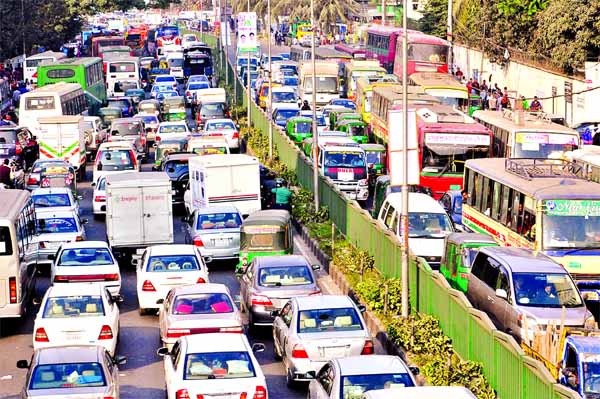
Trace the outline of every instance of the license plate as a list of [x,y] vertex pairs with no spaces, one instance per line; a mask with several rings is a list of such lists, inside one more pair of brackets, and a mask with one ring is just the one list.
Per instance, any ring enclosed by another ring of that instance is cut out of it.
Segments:
[[225,247],[229,245],[229,239],[225,239],[227,238],[223,239],[217,239],[213,240],[214,242],[214,246],[217,247]]
[[82,340],[82,336],[78,334],[67,334],[66,336],[66,340],[69,341],[78,341]]
[[0,149],[0,155],[8,155],[9,151],[8,149]]
[[59,242],[46,242],[45,247],[46,245],[46,248],[54,249],[59,247],[61,243]]
[[345,357],[346,355],[346,347],[344,346],[342,347],[328,347],[324,348],[323,352],[325,357],[330,359],[334,358],[338,358]]

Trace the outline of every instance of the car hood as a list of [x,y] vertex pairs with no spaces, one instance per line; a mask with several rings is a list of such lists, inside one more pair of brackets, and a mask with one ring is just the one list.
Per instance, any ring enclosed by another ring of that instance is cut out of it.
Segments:
[[[522,306],[518,306],[519,309],[528,316],[535,318],[538,324],[545,326],[550,323],[560,324],[562,315],[562,308]],[[564,325],[569,326],[583,326],[586,318],[590,316],[591,314],[584,305],[577,308],[565,308],[565,312]]]

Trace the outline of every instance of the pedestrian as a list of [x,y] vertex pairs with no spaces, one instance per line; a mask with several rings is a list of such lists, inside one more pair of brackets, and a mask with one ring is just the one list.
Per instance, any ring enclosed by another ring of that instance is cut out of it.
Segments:
[[542,111],[542,106],[537,96],[534,96],[534,98],[529,107],[530,111],[536,112],[541,111]]
[[4,184],[7,188],[12,188],[13,186],[11,175],[12,175],[12,170],[9,165],[9,160],[5,158],[3,162],[0,166],[0,184]]
[[275,194],[275,204],[274,209],[282,209],[287,210],[291,213],[291,203],[292,195],[291,191],[287,188],[285,184],[285,180],[281,178],[276,178],[276,187],[271,190],[272,193]]
[[10,120],[14,122],[16,124],[20,123],[19,122],[18,116],[15,111],[15,107],[14,106],[10,106],[8,111],[6,115],[10,118]]
[[521,103],[522,109],[526,111],[530,109],[530,106],[525,96],[521,96]]
[[505,91],[501,98],[500,102],[502,111],[503,110],[506,109],[511,109],[511,107],[510,100],[506,91]]
[[13,106],[18,107],[19,105],[20,100],[21,92],[17,87],[13,92],[12,99],[13,102]]
[[307,100],[304,100],[302,105],[301,110],[311,110],[311,108]]
[[478,95],[480,92],[480,86],[477,80],[478,79],[473,79],[472,86],[472,93],[470,94]]
[[456,69],[455,75],[457,79],[462,80],[464,76],[464,75],[460,68],[458,66]]
[[482,109],[484,110],[489,107],[488,106],[488,87],[485,80],[483,80],[480,89],[480,95],[482,102]]
[[494,106],[494,110],[498,111],[502,111],[502,107],[501,103],[502,97],[501,93],[498,91],[496,91],[494,96],[495,100]]
[[467,90],[469,95],[472,93],[473,85],[473,80],[472,78],[470,79],[469,80],[466,85]]

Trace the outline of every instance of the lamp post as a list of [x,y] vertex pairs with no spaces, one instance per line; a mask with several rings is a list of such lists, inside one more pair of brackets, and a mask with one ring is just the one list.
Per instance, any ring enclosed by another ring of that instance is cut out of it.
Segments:
[[273,156],[273,137],[272,114],[272,78],[273,80],[272,72],[271,49],[271,41],[272,37],[271,32],[271,5],[270,0],[267,0],[267,8],[268,14],[267,19],[268,41],[268,52],[269,64],[268,75],[269,79],[268,90],[268,105],[269,133],[269,159],[272,160]]
[[318,136],[316,114],[316,70],[315,51],[316,27],[314,9],[314,0],[310,0],[311,26],[312,33],[311,48],[312,78],[312,122],[313,144],[313,183],[314,201],[315,211],[318,212],[319,208],[319,175],[318,168],[319,170],[318,157],[319,153],[318,144]]
[[[250,61],[250,51],[248,51],[247,54],[247,127],[250,128],[251,126],[251,103],[250,105],[251,97],[251,84]],[[250,0],[248,0],[247,5],[247,11],[249,14],[250,10]]]
[[401,236],[402,240],[401,267],[401,282],[402,286],[401,309],[402,317],[408,317],[409,313],[408,267],[409,263],[409,242],[408,238],[409,230],[409,208],[408,203],[409,199],[408,174],[408,156],[409,152],[407,148],[408,144],[408,94],[407,96],[408,88],[407,58],[408,46],[407,17],[407,0],[403,0],[403,24],[402,47],[402,82],[403,86],[402,97],[402,110],[403,114],[402,121],[403,125],[402,134],[402,139],[403,163],[402,170],[403,176],[401,190],[402,199],[401,220]]

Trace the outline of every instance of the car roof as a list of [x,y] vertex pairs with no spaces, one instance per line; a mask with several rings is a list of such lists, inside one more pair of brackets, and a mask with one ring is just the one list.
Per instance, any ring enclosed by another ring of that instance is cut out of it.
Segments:
[[57,210],[60,208],[64,209],[64,207],[51,207],[47,208],[41,208],[43,209],[38,208],[34,211],[37,217],[46,218],[73,218],[77,215],[74,210]]
[[569,335],[567,338],[567,342],[571,344],[580,354],[586,353],[587,354],[600,354],[600,337],[596,336],[585,336]]
[[275,222],[283,224],[290,222],[291,216],[289,212],[285,210],[280,210],[270,209],[268,210],[263,210],[255,212],[249,215],[243,222],[243,226],[259,225],[266,222],[267,223]]
[[[427,194],[410,192],[409,195],[409,212],[417,212],[440,213],[445,213],[443,207],[434,199]],[[402,202],[402,193],[389,193],[386,198],[385,201],[390,203],[396,210],[400,210]]]
[[59,284],[51,285],[46,292],[46,297],[59,297],[70,296],[97,295],[101,294],[105,288],[102,284],[81,282],[79,283]]
[[132,144],[126,141],[117,141],[115,142],[109,142],[101,143],[99,148],[100,150],[111,149],[120,150],[118,149],[128,150],[132,149]]
[[197,214],[202,214],[223,213],[229,212],[234,213],[240,213],[237,207],[233,206],[234,205],[230,205],[228,206],[213,206],[200,208],[196,209]]
[[221,123],[226,122],[230,122],[234,124],[235,126],[235,122],[230,118],[214,118],[206,121],[207,124]]
[[37,364],[50,364],[73,363],[98,362],[99,361],[103,363],[102,359],[103,347],[92,345],[79,345],[77,346],[65,346],[45,348],[39,349],[36,351],[35,360]]
[[170,75],[157,75],[155,78],[155,82],[156,80],[156,79],[161,78],[167,78],[175,80],[177,79],[174,76]]
[[256,257],[257,265],[259,267],[265,267],[288,266],[308,266],[309,264],[307,260],[303,256],[299,255],[275,255],[271,256],[264,256]]
[[559,264],[555,262],[550,258],[543,254],[527,248],[492,246],[490,247],[482,247],[479,251],[501,261],[505,267],[514,273],[534,273],[538,272],[553,273],[558,273],[567,274],[566,270]]
[[281,105],[274,109],[274,112],[286,110],[294,110],[299,111],[300,109],[298,105],[296,104],[289,104],[285,103]]
[[82,241],[70,242],[63,244],[61,248],[64,250],[68,249],[85,248],[109,248],[109,244],[105,241],[101,241],[97,240],[99,241]]
[[32,196],[36,195],[57,194],[62,193],[71,194],[72,196],[72,192],[70,188],[66,187],[52,187],[48,188],[44,187],[45,188],[38,188],[34,189],[31,193]]
[[176,125],[182,125],[187,126],[187,125],[186,121],[164,121],[166,122],[161,122],[159,123],[159,127],[163,126]]
[[197,255],[196,250],[193,245],[179,244],[171,244],[167,245],[155,245],[148,247],[149,254],[150,256],[171,255]]
[[334,361],[340,369],[342,375],[365,375],[372,374],[395,373],[410,373],[410,371],[400,357],[391,355],[373,355],[371,356],[353,356],[335,359]]
[[396,399],[400,398],[405,399],[438,399],[442,397],[446,397],[454,399],[477,399],[467,388],[456,386],[423,386],[421,387],[411,387],[388,389],[382,389],[367,391],[364,395],[370,399]]
[[299,310],[327,309],[338,308],[346,308],[355,306],[352,301],[348,296],[344,295],[322,295],[318,296],[313,296],[297,297],[291,298],[297,303]]
[[449,234],[446,238],[447,242],[458,243],[456,244],[469,243],[490,243],[495,244],[496,242],[492,237],[486,234],[474,233],[457,232]]
[[228,288],[225,284],[213,283],[203,283],[201,284],[191,284],[179,286],[173,289],[175,295],[182,295],[200,293],[225,293],[230,294],[230,290]]
[[244,351],[249,351],[249,344],[244,334],[214,333],[209,333],[207,334],[203,334],[189,335],[182,338],[187,344],[187,353],[208,353],[221,352]]
[[198,154],[185,152],[183,153],[171,153],[167,154],[164,160],[165,162],[173,160],[187,160],[192,157],[198,156]]

